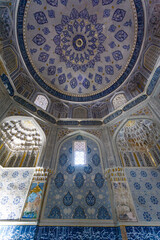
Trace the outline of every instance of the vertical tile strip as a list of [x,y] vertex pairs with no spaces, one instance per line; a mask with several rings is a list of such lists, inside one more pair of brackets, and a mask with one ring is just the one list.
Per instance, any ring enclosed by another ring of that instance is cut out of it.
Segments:
[[153,163],[155,167],[157,166],[155,161],[150,151],[148,151],[148,152]]
[[128,240],[126,229],[124,225],[121,225],[120,228],[121,232],[122,240]]

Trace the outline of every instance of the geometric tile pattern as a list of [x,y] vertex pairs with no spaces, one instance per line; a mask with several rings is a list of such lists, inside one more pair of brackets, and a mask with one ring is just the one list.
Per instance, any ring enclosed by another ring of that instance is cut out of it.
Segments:
[[[48,193],[47,200],[45,208],[44,218],[55,219],[103,219],[108,220],[112,219],[111,211],[111,207],[109,197],[107,182],[104,178],[103,175],[99,150],[96,142],[88,138],[80,136],[73,137],[68,140],[64,142],[60,149],[59,156],[59,160],[57,168],[56,175],[50,179],[50,183],[48,189]],[[86,165],[75,165],[74,160],[73,147],[72,145],[75,140],[77,141],[82,140],[86,141]]]
[[9,168],[11,169],[5,168],[0,168],[0,219],[8,220],[11,219],[20,219],[22,210],[24,205],[25,201],[29,188],[30,182],[31,182],[34,171],[34,169],[25,169]]
[[157,170],[153,168],[140,168],[126,168],[125,170],[127,178],[130,188],[133,200],[135,206],[139,221],[154,222],[160,222],[160,171]]

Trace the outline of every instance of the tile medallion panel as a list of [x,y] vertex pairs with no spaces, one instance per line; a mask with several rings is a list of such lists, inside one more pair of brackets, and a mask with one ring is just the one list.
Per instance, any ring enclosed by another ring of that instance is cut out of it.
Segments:
[[4,168],[0,167],[0,220],[16,220],[20,219],[21,215],[27,195],[33,175],[34,171],[34,169],[28,169],[8,168]]
[[17,17],[17,35],[21,53],[29,71],[39,85],[51,94],[64,100],[80,102],[84,102],[98,99],[107,95],[119,87],[130,73],[136,62],[142,45],[144,33],[144,12],[141,0],[132,0],[128,1],[120,0],[115,1],[111,0],[94,0],[90,1],[84,0],[75,1],[71,0],[49,0],[45,1],[39,0],[29,1],[25,0],[19,2]]
[[160,222],[160,171],[157,170],[153,168],[126,168],[125,170],[127,178],[131,192],[133,200],[137,213],[137,214],[139,221],[152,222]]
[[[112,219],[111,208],[109,197],[109,193],[107,185],[107,182],[104,178],[101,165],[101,158],[99,150],[97,143],[90,139],[82,136],[76,136],[78,137],[73,137],[64,142],[60,149],[57,169],[55,177],[52,177],[49,184],[48,193],[44,214],[44,218],[53,219],[97,219],[110,220]],[[73,157],[73,148],[72,143],[76,140],[85,140],[87,145],[86,154],[86,165],[75,165]]]

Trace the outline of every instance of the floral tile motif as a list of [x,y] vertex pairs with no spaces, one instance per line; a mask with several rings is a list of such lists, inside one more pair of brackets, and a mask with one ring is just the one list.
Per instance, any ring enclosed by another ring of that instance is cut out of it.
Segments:
[[29,188],[33,175],[34,171],[33,169],[23,169],[3,168],[5,169],[0,168],[0,218],[1,220],[20,219],[23,208]]
[[[49,186],[47,200],[45,208],[44,218],[55,219],[103,219],[108,220],[112,219],[111,209],[107,184],[103,176],[101,165],[100,153],[97,145],[94,141],[88,138],[80,136],[70,138],[61,146],[59,154],[59,160],[55,177],[52,177]],[[85,165],[74,165],[74,157],[72,142],[76,140],[85,140],[87,143],[86,153],[87,161]]]
[[[90,1],[84,0],[75,1],[71,0],[47,0],[45,1],[39,0],[28,2],[24,0],[23,3],[19,2],[17,30],[18,29],[18,38],[21,51],[30,72],[41,86],[57,97],[73,101],[86,101],[100,98],[110,93],[123,83],[135,64],[140,50],[143,39],[144,27],[144,14],[141,0],[132,0],[127,2],[122,0],[117,1],[109,0],[94,0]],[[23,16],[27,17],[22,25]],[[19,29],[24,29],[24,36]],[[54,59],[54,63],[51,63],[50,59]],[[78,80],[81,73],[82,79]],[[58,71],[61,67],[61,72]]]
[[126,168],[125,170],[134,203],[137,213],[139,221],[154,222],[159,222],[160,220],[160,171],[157,170],[153,168]]

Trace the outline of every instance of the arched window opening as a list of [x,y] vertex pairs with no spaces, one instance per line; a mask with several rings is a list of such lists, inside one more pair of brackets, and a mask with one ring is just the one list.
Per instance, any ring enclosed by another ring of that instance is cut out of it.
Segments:
[[35,98],[34,104],[35,104],[39,107],[40,107],[44,110],[46,110],[48,106],[49,103],[47,98],[43,95],[37,95],[36,100]]
[[39,158],[40,155],[44,146],[45,140],[45,135],[39,129],[37,125],[31,118],[15,117],[11,117],[13,118],[8,118],[1,123],[0,126],[0,164],[4,167],[32,167],[37,166]]
[[74,160],[74,164],[77,165],[85,165],[86,161],[86,141],[82,141],[82,140],[80,141],[74,141],[73,144],[73,148]]
[[124,94],[122,92],[121,94],[117,94],[113,99],[112,104],[113,102],[114,109],[120,108],[119,107],[124,105],[127,101],[127,100]]

